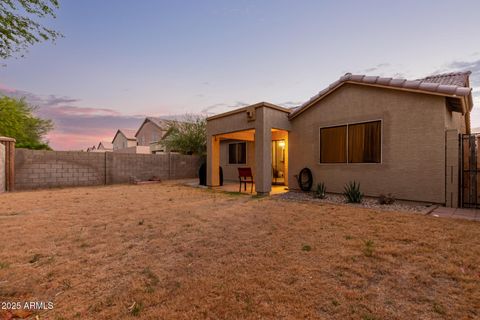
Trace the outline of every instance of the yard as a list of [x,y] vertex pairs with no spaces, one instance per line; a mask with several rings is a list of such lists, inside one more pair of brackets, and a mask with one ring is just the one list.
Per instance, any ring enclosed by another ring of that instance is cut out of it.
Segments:
[[123,318],[162,319],[251,319],[255,318],[386,319],[480,319],[480,223],[431,217],[408,213],[385,212],[326,204],[299,202],[215,192],[168,183],[142,186],[126,185],[21,192],[0,195],[0,301],[53,301],[54,309],[37,312],[39,319],[115,319]]

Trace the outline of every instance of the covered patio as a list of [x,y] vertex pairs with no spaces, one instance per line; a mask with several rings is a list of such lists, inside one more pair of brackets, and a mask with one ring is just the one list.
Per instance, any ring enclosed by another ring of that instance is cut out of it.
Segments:
[[212,187],[220,186],[219,168],[222,164],[223,172],[228,173],[227,178],[232,185],[237,180],[236,191],[238,191],[238,177],[237,170],[241,167],[247,167],[251,169],[255,185],[255,192],[259,195],[269,195],[272,191],[272,184],[279,185],[283,191],[288,185],[288,133],[290,129],[290,124],[288,120],[289,109],[263,102],[225,113],[207,118],[207,186]]

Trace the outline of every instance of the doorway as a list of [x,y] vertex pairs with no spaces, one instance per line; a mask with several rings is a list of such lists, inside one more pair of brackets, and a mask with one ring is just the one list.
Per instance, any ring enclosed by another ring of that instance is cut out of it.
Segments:
[[280,140],[273,140],[272,143],[272,185],[285,185],[285,150],[286,144],[284,139]]

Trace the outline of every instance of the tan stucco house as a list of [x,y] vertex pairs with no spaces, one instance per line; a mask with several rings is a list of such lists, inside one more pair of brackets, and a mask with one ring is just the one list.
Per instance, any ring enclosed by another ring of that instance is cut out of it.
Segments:
[[129,129],[118,129],[112,141],[113,152],[120,153],[129,153],[150,154],[150,148],[145,146],[137,146],[137,140],[135,136],[136,131]]
[[437,75],[415,80],[396,79],[370,76],[346,74],[299,107],[290,109],[263,102],[207,118],[207,184],[213,187],[219,185],[218,167],[222,166],[225,180],[237,180],[237,167],[250,167],[254,173],[255,186],[257,194],[270,194],[272,184],[284,184],[290,189],[298,189],[296,177],[303,168],[310,168],[314,183],[324,182],[329,192],[341,193],[348,182],[354,180],[361,183],[361,189],[366,195],[374,196],[391,193],[398,199],[429,202],[457,206],[459,186],[459,134],[470,132],[470,112],[473,106],[469,77],[470,71]]
[[142,124],[135,134],[135,138],[136,138],[139,146],[145,146],[150,148],[151,153],[160,153],[166,151],[164,147],[160,142],[165,135],[168,131],[169,127],[169,121],[164,119],[153,117],[146,117]]

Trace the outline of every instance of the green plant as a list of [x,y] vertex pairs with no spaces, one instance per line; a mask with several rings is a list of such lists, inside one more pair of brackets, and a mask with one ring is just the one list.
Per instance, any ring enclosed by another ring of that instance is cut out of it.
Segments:
[[302,251],[306,251],[307,252],[311,251],[311,249],[312,249],[310,245],[303,245],[302,247]]
[[206,144],[207,140],[206,129],[206,118],[198,115],[184,115],[184,121],[169,121],[169,129],[161,141],[161,143],[167,150],[179,152],[183,154],[194,154],[202,156],[206,156]]
[[360,203],[362,202],[363,194],[360,190],[360,183],[357,184],[355,181],[350,181],[344,188],[344,195],[348,203]]
[[59,7],[59,0],[6,0],[0,2],[0,23],[2,30],[0,33],[0,58],[3,60],[18,54],[22,57],[29,46],[44,41],[53,41],[62,36],[59,32],[48,28],[41,24],[41,22],[48,22],[48,20],[56,17],[55,12]]
[[320,199],[324,199],[326,196],[326,187],[324,183],[322,182],[320,183],[318,183],[316,188],[314,192],[314,197]]
[[390,193],[386,195],[385,194],[381,194],[378,200],[380,205],[389,205],[394,203],[395,201],[395,199],[391,193]]
[[0,262],[0,269],[4,269],[9,267],[9,263],[5,262]]
[[374,250],[374,242],[371,240],[366,240],[364,244],[364,252],[365,256],[369,257],[373,256]]

